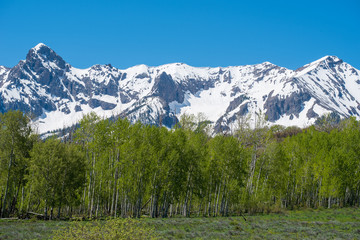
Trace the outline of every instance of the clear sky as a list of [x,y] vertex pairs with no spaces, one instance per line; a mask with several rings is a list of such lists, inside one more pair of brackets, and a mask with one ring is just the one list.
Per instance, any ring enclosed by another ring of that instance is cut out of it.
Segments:
[[287,68],[294,69],[327,55],[336,55],[360,70],[360,0],[347,0],[275,1],[249,0],[245,1],[213,0],[161,0],[142,1],[138,0],[116,1],[105,0],[99,1],[73,1],[0,0],[0,65],[12,67],[25,58],[28,50],[41,41],[53,49],[69,63],[75,67],[86,68],[96,64],[110,64],[121,69],[140,64],[152,66],[176,62],[183,62],[193,66],[223,66],[253,64],[268,61]]

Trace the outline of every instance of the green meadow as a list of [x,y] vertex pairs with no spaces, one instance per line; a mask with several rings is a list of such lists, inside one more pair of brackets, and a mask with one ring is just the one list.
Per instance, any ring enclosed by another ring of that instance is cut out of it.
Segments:
[[[277,213],[253,215],[249,216],[248,215],[232,217],[188,218],[180,217],[157,219],[143,217],[138,221],[149,229],[153,229],[154,235],[154,239],[360,239],[360,210],[357,208],[343,208],[339,209],[302,210],[286,211]],[[82,221],[78,222],[70,221],[51,221],[31,220],[0,220],[0,239],[52,239],[55,231],[63,232],[67,227],[74,226],[93,225],[95,221]],[[101,226],[107,223],[107,220],[96,221]]]

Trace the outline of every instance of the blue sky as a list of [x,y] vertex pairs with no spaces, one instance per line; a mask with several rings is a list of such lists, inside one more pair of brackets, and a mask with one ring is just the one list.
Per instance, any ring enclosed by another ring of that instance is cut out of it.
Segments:
[[96,1],[48,1],[10,1],[0,0],[0,65],[12,67],[25,57],[29,49],[42,42],[48,45],[74,67],[85,68],[95,64],[109,64],[122,69],[139,64],[154,66],[175,62],[183,62],[193,66],[223,66],[253,64],[268,61],[293,70],[326,55],[336,55],[360,70],[360,0],[326,1],[318,0],[306,1],[236,1],[224,0],[220,1],[190,0],[112,1],[108,0]]

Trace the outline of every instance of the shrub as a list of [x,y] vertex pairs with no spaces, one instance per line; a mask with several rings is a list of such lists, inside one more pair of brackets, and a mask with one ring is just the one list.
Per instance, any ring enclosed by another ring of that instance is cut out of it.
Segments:
[[98,240],[103,239],[101,240],[126,239],[130,240],[145,239],[159,239],[152,228],[142,223],[138,220],[128,218],[126,219],[116,219],[108,220],[104,222],[99,221],[87,222],[72,222],[68,227],[58,230],[54,232],[53,239],[56,240],[68,239],[70,240],[74,239]]

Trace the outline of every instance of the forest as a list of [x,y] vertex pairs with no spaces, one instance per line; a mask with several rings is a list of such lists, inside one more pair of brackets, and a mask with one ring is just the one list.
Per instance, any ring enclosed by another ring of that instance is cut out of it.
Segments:
[[233,216],[245,213],[271,212],[281,209],[347,207],[345,206],[360,206],[360,123],[353,117],[340,120],[330,114],[319,118],[313,126],[302,129],[296,127],[266,126],[264,118],[259,116],[254,127],[250,127],[247,119],[240,119],[234,131],[213,136],[209,134],[209,122],[201,116],[184,115],[177,126],[172,129],[138,123],[132,124],[126,119],[103,119],[93,113],[84,116],[76,130],[62,137],[50,137],[45,140],[33,132],[29,118],[20,111],[10,111],[0,115],[0,218],[27,217],[31,214],[41,215],[45,219],[61,219],[75,217],[91,219],[105,217],[141,217],[164,218],[176,216]]

